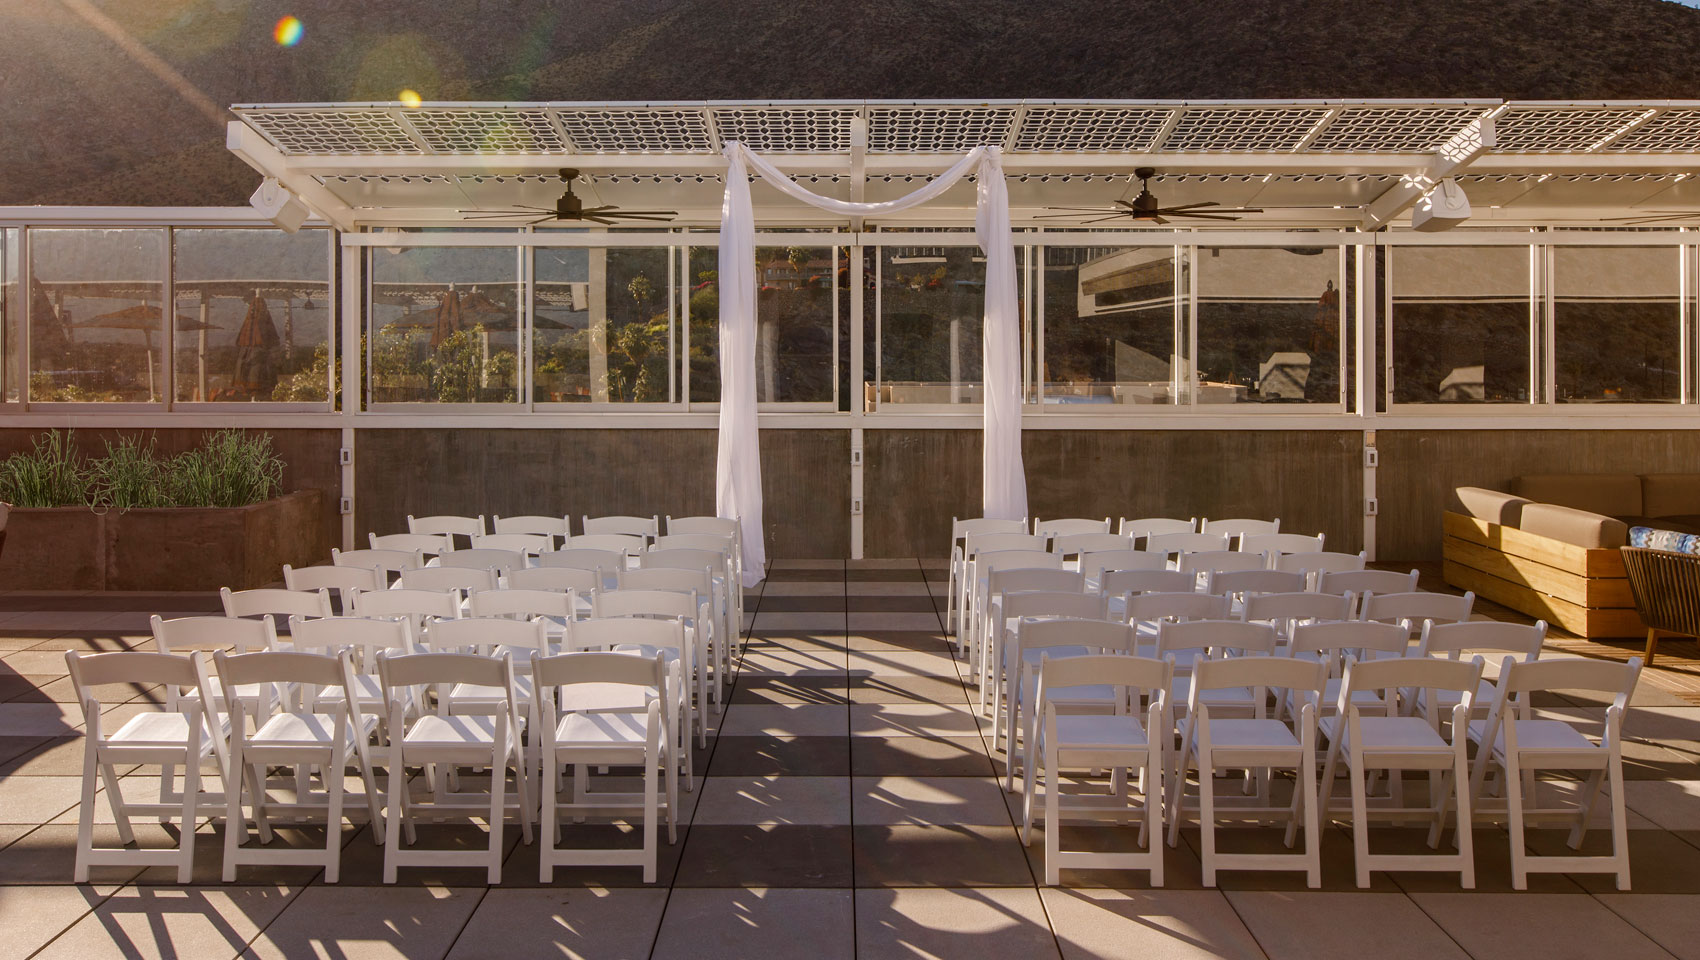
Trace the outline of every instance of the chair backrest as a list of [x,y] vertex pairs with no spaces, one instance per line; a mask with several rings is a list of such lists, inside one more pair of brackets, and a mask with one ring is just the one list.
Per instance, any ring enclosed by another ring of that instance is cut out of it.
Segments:
[[626,617],[655,617],[688,620],[693,620],[698,616],[701,600],[695,594],[684,594],[660,590],[637,589],[599,592],[593,600],[593,617],[600,619]]
[[434,652],[475,652],[488,655],[497,647],[508,647],[526,651],[525,656],[531,651],[546,654],[549,650],[546,625],[541,619],[511,619],[500,617],[468,617],[454,620],[433,619],[426,622],[422,645]]
[[[1361,660],[1355,657],[1347,657],[1338,701],[1333,707],[1342,715],[1357,708],[1352,696],[1361,691],[1380,691],[1388,703],[1393,703],[1396,691],[1406,690],[1430,703],[1439,703],[1434,692],[1443,690],[1463,694],[1459,704],[1467,715],[1474,706],[1474,698],[1479,686],[1483,663],[1480,657],[1467,661],[1406,657]],[[1430,711],[1430,722],[1439,725],[1439,712]],[[1455,730],[1453,736],[1460,736],[1463,731]]]
[[332,547],[332,563],[336,566],[362,567],[387,573],[394,572],[398,573],[405,569],[424,565],[423,555],[417,551],[368,549],[360,549],[345,551]]
[[1018,567],[990,571],[988,578],[989,593],[993,596],[1005,593],[1029,591],[1045,591],[1083,593],[1085,588],[1085,575],[1064,569],[1042,567],[1036,568]]
[[990,534],[1024,534],[1027,530],[1026,519],[1018,520],[987,518],[970,518],[964,519],[952,517],[952,545],[969,537]]
[[569,622],[564,645],[570,651],[636,646],[679,650],[682,657],[687,647],[683,622],[678,619],[649,619],[638,617],[608,617]]
[[1100,619],[1059,618],[1023,619],[1018,623],[1018,641],[1023,650],[1065,646],[1085,647],[1098,652],[1114,652],[1131,655],[1136,648],[1136,630],[1127,623]]
[[1161,569],[1126,569],[1105,572],[1100,579],[1100,593],[1106,596],[1152,593],[1184,593],[1195,592],[1197,578],[1195,574],[1175,570]]
[[[727,568],[728,556],[720,551],[698,548],[674,547],[661,549],[652,549],[637,556],[640,568],[709,570],[720,576]],[[658,538],[658,543],[672,538]]]
[[1131,538],[1111,533],[1079,533],[1055,536],[1052,540],[1051,551],[1066,556],[1083,555],[1088,553],[1131,549],[1133,541]]
[[571,696],[559,697],[556,692],[574,685],[587,683],[628,685],[654,691],[653,695],[645,697],[649,722],[659,721],[663,729],[671,728],[674,723],[674,699],[669,693],[668,666],[660,656],[637,656],[626,653],[596,652],[568,652],[560,655],[533,659],[531,669],[538,693],[532,700],[542,736],[547,739],[557,727],[556,717],[559,704],[564,703],[570,708],[577,699]]
[[353,615],[362,618],[410,617],[416,633],[424,617],[457,618],[460,614],[460,598],[457,592],[411,589],[389,589],[358,592],[353,597]]
[[1265,569],[1248,569],[1237,571],[1212,572],[1206,577],[1205,592],[1228,595],[1240,595],[1248,598],[1260,594],[1282,594],[1303,592],[1306,585],[1304,574]]
[[606,550],[589,548],[569,547],[540,555],[537,559],[538,566],[548,568],[552,567],[598,571],[610,574],[624,567],[627,554],[623,551]]
[[533,555],[552,550],[555,544],[554,539],[551,535],[522,533],[498,533],[471,537],[471,547],[475,549],[493,549]]
[[220,587],[220,594],[225,616],[230,618],[304,616],[308,617],[329,616],[334,614],[328,589],[304,590],[262,588],[234,591],[227,587]]
[[1105,617],[1106,607],[1105,598],[1100,595],[1077,592],[1040,591],[1007,592],[1002,595],[1000,610],[1004,618],[1045,618],[1058,617],[1083,620],[1100,620]]
[[1467,592],[1463,596],[1417,591],[1382,595],[1370,593],[1363,597],[1360,607],[1360,619],[1390,623],[1410,620],[1413,630],[1420,629],[1422,620],[1430,620],[1447,623],[1464,621],[1469,619],[1474,600],[1474,592]]
[[1153,592],[1128,596],[1126,617],[1130,623],[1163,621],[1218,620],[1228,618],[1230,611],[1230,600],[1224,596],[1184,592]]
[[660,531],[659,515],[647,517],[613,515],[598,517],[581,516],[581,532],[586,535],[622,535],[648,539],[658,536]]
[[545,590],[560,592],[573,591],[586,597],[603,587],[601,570],[583,568],[540,566],[510,571],[506,579],[508,589]]
[[1168,518],[1124,518],[1120,519],[1118,531],[1121,535],[1138,538],[1172,534],[1198,532],[1196,519],[1183,520]]
[[386,619],[371,619],[345,616],[313,619],[291,618],[290,627],[293,644],[300,652],[323,651],[336,651],[346,648],[356,649],[361,655],[358,662],[366,672],[373,672],[376,667],[375,655],[383,651],[410,653],[414,648],[414,633],[408,618]]
[[1218,659],[1229,653],[1241,655],[1273,654],[1276,642],[1276,633],[1268,624],[1224,619],[1195,619],[1181,622],[1159,621],[1156,654],[1160,658],[1172,653],[1187,651],[1208,651],[1211,657]]
[[1307,591],[1295,592],[1254,594],[1247,596],[1242,612],[1242,619],[1284,624],[1299,621],[1329,622],[1350,620],[1355,607],[1355,596],[1324,594]]
[[974,560],[979,575],[986,576],[1000,570],[1022,568],[1050,568],[1061,569],[1063,565],[1063,556],[1042,550],[1013,549],[979,553]]
[[1519,661],[1507,656],[1502,663],[1502,669],[1496,685],[1511,695],[1522,694],[1531,691],[1580,691],[1613,694],[1620,711],[1628,706],[1642,667],[1642,660],[1637,656],[1623,662],[1576,657],[1551,658],[1537,661]]
[[702,568],[685,568],[650,567],[641,569],[620,571],[618,575],[618,590],[656,590],[680,593],[694,593],[703,598],[712,596],[713,582],[710,570]]
[[1355,554],[1321,551],[1310,553],[1281,553],[1276,558],[1275,568],[1279,570],[1307,573],[1359,571],[1365,569],[1366,555],[1362,552]]
[[1318,659],[1336,669],[1343,663],[1343,657],[1349,654],[1361,660],[1371,660],[1386,656],[1403,656],[1408,648],[1408,639],[1402,628],[1396,625],[1364,621],[1333,621],[1317,623],[1302,623],[1294,626],[1287,650],[1289,656],[1316,654]]
[[402,589],[441,592],[456,590],[465,592],[494,589],[497,585],[497,577],[494,569],[448,566],[414,568],[402,571],[398,584]]
[[712,533],[703,533],[687,534],[680,533],[657,536],[650,545],[647,552],[656,552],[674,549],[688,549],[718,552],[729,557],[735,553],[735,540],[731,536]]
[[[1200,706],[1197,694],[1205,690],[1232,688],[1251,688],[1255,691],[1269,688],[1310,693],[1312,702],[1326,689],[1327,669],[1322,662],[1265,656],[1248,656],[1223,659],[1200,660],[1194,663],[1189,704],[1195,710]],[[1264,698],[1253,695],[1259,717],[1264,714]]]
[[422,517],[407,515],[408,532],[415,534],[432,534],[452,536],[457,535],[469,537],[487,533],[484,515],[475,516],[438,515]]
[[504,617],[510,618],[553,617],[565,620],[573,618],[576,595],[571,592],[563,593],[554,591],[511,588],[478,592],[469,596],[467,612],[470,616],[480,618]]
[[[343,706],[355,729],[362,729],[362,710],[357,697],[350,696],[354,673],[351,655],[346,651],[324,654],[289,651],[272,651],[234,655],[219,651],[214,654],[216,672],[222,683],[226,714],[234,718],[242,715],[239,687],[251,685],[291,684],[309,688],[312,693],[301,698],[309,703],[315,701],[317,692],[326,688],[338,688],[343,694]],[[246,723],[232,722],[232,736],[246,737]],[[366,737],[353,737],[357,753],[364,757]]]
[[416,552],[427,555],[436,555],[448,552],[453,548],[452,539],[447,535],[405,533],[401,534],[379,535],[375,533],[369,533],[368,537],[370,549]]
[[[197,650],[183,656],[137,651],[94,653],[73,650],[66,653],[67,666],[75,694],[84,714],[85,734],[91,739],[105,740],[108,732],[102,726],[102,702],[99,688],[119,684],[125,685],[125,698],[134,696],[136,685],[164,685],[168,691],[171,711],[181,710],[191,718],[190,736],[199,738],[203,728],[192,719],[203,714],[210,720],[217,716],[218,704],[205,697],[190,699],[179,705],[182,695],[192,690],[210,690],[210,680],[203,652]],[[211,739],[214,752],[221,768],[226,766],[225,738],[215,735]],[[216,731],[218,724],[210,722],[205,726]]]
[[693,534],[712,534],[736,538],[740,536],[740,525],[736,519],[713,516],[700,516],[678,517],[666,516],[665,521],[666,535]]
[[1247,534],[1240,538],[1239,549],[1243,551],[1268,554],[1278,556],[1290,554],[1318,553],[1324,551],[1325,535],[1320,533],[1314,536],[1292,533]]
[[[410,692],[425,687],[467,684],[500,689],[505,693],[508,728],[517,741],[520,725],[512,655],[505,653],[496,657],[462,653],[419,653],[398,655],[385,651],[377,654],[377,672],[390,708],[392,723],[402,719],[406,703],[419,702]],[[447,711],[446,699],[439,702],[439,711]],[[397,732],[397,741],[405,752],[405,742]],[[397,690],[410,690],[408,696],[397,696]]]
[[1547,621],[1541,620],[1532,625],[1496,621],[1437,622],[1427,619],[1423,625],[1417,652],[1423,656],[1441,656],[1458,660],[1464,651],[1509,653],[1524,661],[1538,660],[1548,628]]
[[529,534],[546,536],[552,538],[564,538],[570,535],[570,525],[567,516],[526,515],[507,517],[496,515],[493,519],[492,529],[495,534]]
[[500,576],[525,566],[525,556],[520,552],[502,549],[484,548],[475,548],[453,551],[438,558],[438,565],[493,570]]
[[1229,537],[1242,537],[1263,534],[1275,534],[1280,532],[1280,519],[1267,520],[1244,518],[1232,518],[1215,520],[1204,519],[1200,525],[1200,532],[1208,534],[1217,534]]
[[[156,652],[167,655],[181,654],[196,650],[209,651],[231,648],[240,653],[274,649],[277,644],[277,636],[273,622],[269,617],[255,620],[215,616],[195,616],[167,619],[152,614],[150,624]],[[323,616],[318,611],[311,616]]]
[[1199,533],[1172,533],[1154,535],[1147,537],[1145,549],[1152,552],[1173,553],[1186,553],[1208,551],[1226,551],[1229,547],[1229,539],[1226,535]]
[[981,553],[1002,552],[1016,550],[1042,552],[1048,551],[1049,539],[1045,537],[1022,533],[990,533],[969,535],[965,540],[965,556],[972,558]]
[[1085,534],[1107,534],[1111,532],[1111,520],[1107,517],[1101,520],[1090,518],[1066,518],[1046,520],[1033,518],[1033,534],[1054,538]]
[[1416,569],[1406,572],[1364,569],[1335,571],[1325,570],[1319,574],[1316,588],[1319,592],[1335,594],[1353,593],[1360,595],[1371,592],[1390,594],[1416,591],[1419,573]]
[[1265,554],[1237,551],[1218,551],[1183,552],[1179,557],[1179,570],[1194,574],[1205,574],[1262,570],[1267,569],[1268,559]]
[[1167,554],[1131,549],[1116,549],[1105,551],[1091,551],[1081,553],[1078,566],[1081,572],[1091,581],[1101,581],[1106,571],[1135,570],[1164,570],[1167,565]]
[[1647,629],[1683,635],[1700,635],[1700,605],[1695,604],[1691,587],[1700,573],[1700,557],[1675,551],[1645,547],[1625,546],[1618,551],[1624,564],[1631,595],[1638,615]]
[[1043,716],[1049,708],[1050,691],[1085,686],[1111,685],[1122,695],[1115,697],[1119,713],[1142,696],[1150,697],[1152,711],[1161,714],[1165,710],[1173,673],[1171,665],[1162,660],[1121,654],[1093,655],[1089,654],[1056,658],[1044,657],[1041,662],[1034,710]]
[[338,598],[346,607],[353,591],[383,589],[387,584],[387,577],[382,568],[353,565],[324,565],[295,568],[285,563],[283,567],[283,577],[286,588],[293,591],[336,589]]
[[625,556],[640,554],[647,545],[646,537],[613,533],[572,535],[565,540],[564,549],[584,549],[613,552]]

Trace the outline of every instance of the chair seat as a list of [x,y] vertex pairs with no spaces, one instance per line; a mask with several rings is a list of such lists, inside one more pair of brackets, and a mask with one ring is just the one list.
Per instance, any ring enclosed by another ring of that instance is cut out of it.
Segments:
[[446,746],[493,745],[495,735],[495,717],[479,715],[460,715],[442,716],[430,714],[419,718],[408,731],[403,742],[409,746]]
[[[336,717],[314,713],[282,713],[269,718],[248,740],[249,747],[309,745],[330,746],[334,736]],[[361,714],[361,733],[368,734],[376,727],[377,718],[369,714]],[[355,727],[351,724],[346,730],[345,739],[352,743],[355,733]]]
[[561,718],[558,724],[555,737],[557,748],[565,746],[628,746],[646,743],[648,735],[648,712],[624,711],[623,712],[571,713]]
[[1147,741],[1145,731],[1139,719],[1131,715],[1065,715],[1056,717],[1056,747],[1061,750],[1112,747],[1144,747]]
[[[245,702],[257,701],[261,696],[263,684],[254,683],[237,685],[235,692],[238,699]],[[221,679],[217,676],[208,677],[208,692],[221,707],[224,697],[224,689]]]
[[[1490,707],[1497,693],[1494,682],[1483,678],[1479,683],[1474,702],[1475,709],[1484,711]],[[1437,703],[1447,712],[1462,701],[1463,695],[1462,691],[1448,690],[1425,691],[1423,695],[1426,702],[1428,695],[1433,694]]]
[[[181,748],[187,745],[190,731],[187,717],[182,713],[163,711],[141,713],[132,717],[106,739],[111,746],[136,748]],[[201,727],[201,748],[204,753],[211,749],[211,734],[203,719]],[[218,719],[218,736],[227,738],[230,728],[228,718],[221,714]]]
[[[448,699],[454,704],[499,703],[507,701],[505,688],[498,686],[488,686],[464,683],[457,683],[448,691]],[[530,676],[515,676],[515,695],[518,702],[529,703],[532,695],[532,681]]]
[[[1360,689],[1352,693],[1352,704],[1358,706],[1361,711],[1370,707],[1385,713],[1385,701],[1380,691]],[[1320,702],[1321,709],[1331,712],[1337,706],[1343,680],[1339,678],[1325,680],[1324,690]],[[1297,702],[1289,694],[1289,704]]]
[[642,711],[646,709],[649,701],[660,695],[654,686],[640,687],[632,684],[618,683],[587,682],[575,684],[562,688],[562,708],[569,711],[593,713]]
[[[1246,687],[1222,687],[1200,691],[1199,699],[1202,704],[1208,707],[1220,707],[1237,706],[1250,707],[1255,706],[1251,689]],[[1173,678],[1170,697],[1170,702],[1183,709],[1188,705],[1191,686],[1191,677],[1182,676]]]
[[1277,749],[1298,749],[1301,745],[1285,722],[1271,719],[1213,719],[1208,726],[1213,750],[1254,748]]
[[[1535,753],[1553,755],[1552,759],[1565,758],[1570,762],[1592,765],[1603,763],[1606,751],[1564,720],[1517,720],[1516,727],[1520,754]],[[1503,759],[1505,748],[1504,726],[1499,730],[1493,749],[1496,758]],[[1485,721],[1472,721],[1469,728],[1471,739],[1480,741],[1485,730]]]
[[1344,717],[1331,716],[1322,718],[1318,723],[1326,736],[1333,740],[1337,731],[1344,740],[1347,749],[1359,752],[1451,753],[1452,748],[1424,719],[1415,717],[1360,717],[1361,744],[1351,744],[1346,736],[1347,725]]
[[621,644],[615,646],[612,652],[633,654],[649,658],[659,655],[665,662],[672,662],[679,659],[680,653],[676,648],[665,648],[642,644]]

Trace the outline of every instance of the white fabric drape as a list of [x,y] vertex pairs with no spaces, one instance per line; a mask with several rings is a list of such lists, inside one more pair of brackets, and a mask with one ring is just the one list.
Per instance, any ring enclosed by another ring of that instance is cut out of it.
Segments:
[[760,581],[766,562],[761,520],[762,502],[756,411],[754,221],[747,176],[751,170],[788,196],[821,209],[846,216],[877,216],[905,210],[933,200],[969,173],[978,173],[976,239],[986,256],[983,356],[984,395],[983,516],[1016,520],[1026,516],[1026,490],[1021,455],[1021,404],[1019,327],[1014,252],[1000,150],[995,147],[977,147],[934,180],[906,196],[878,203],[856,203],[814,194],[738,142],[728,142],[724,151],[728,163],[719,248],[719,307],[721,398],[717,477],[717,509],[721,516],[738,518],[743,531],[746,587]]

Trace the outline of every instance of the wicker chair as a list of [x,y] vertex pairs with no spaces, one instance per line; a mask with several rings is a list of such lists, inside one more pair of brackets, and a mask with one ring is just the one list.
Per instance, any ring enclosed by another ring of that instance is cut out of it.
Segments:
[[1621,551],[1636,608],[1648,631],[1644,659],[1647,666],[1653,663],[1658,640],[1661,633],[1700,638],[1700,556],[1641,547],[1622,547]]

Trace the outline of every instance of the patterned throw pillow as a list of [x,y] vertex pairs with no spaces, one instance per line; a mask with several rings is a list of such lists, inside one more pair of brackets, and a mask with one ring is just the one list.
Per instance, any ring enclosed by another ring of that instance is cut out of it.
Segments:
[[1630,529],[1629,542],[1631,546],[1700,555],[1700,535],[1683,533],[1643,526],[1635,526]]

